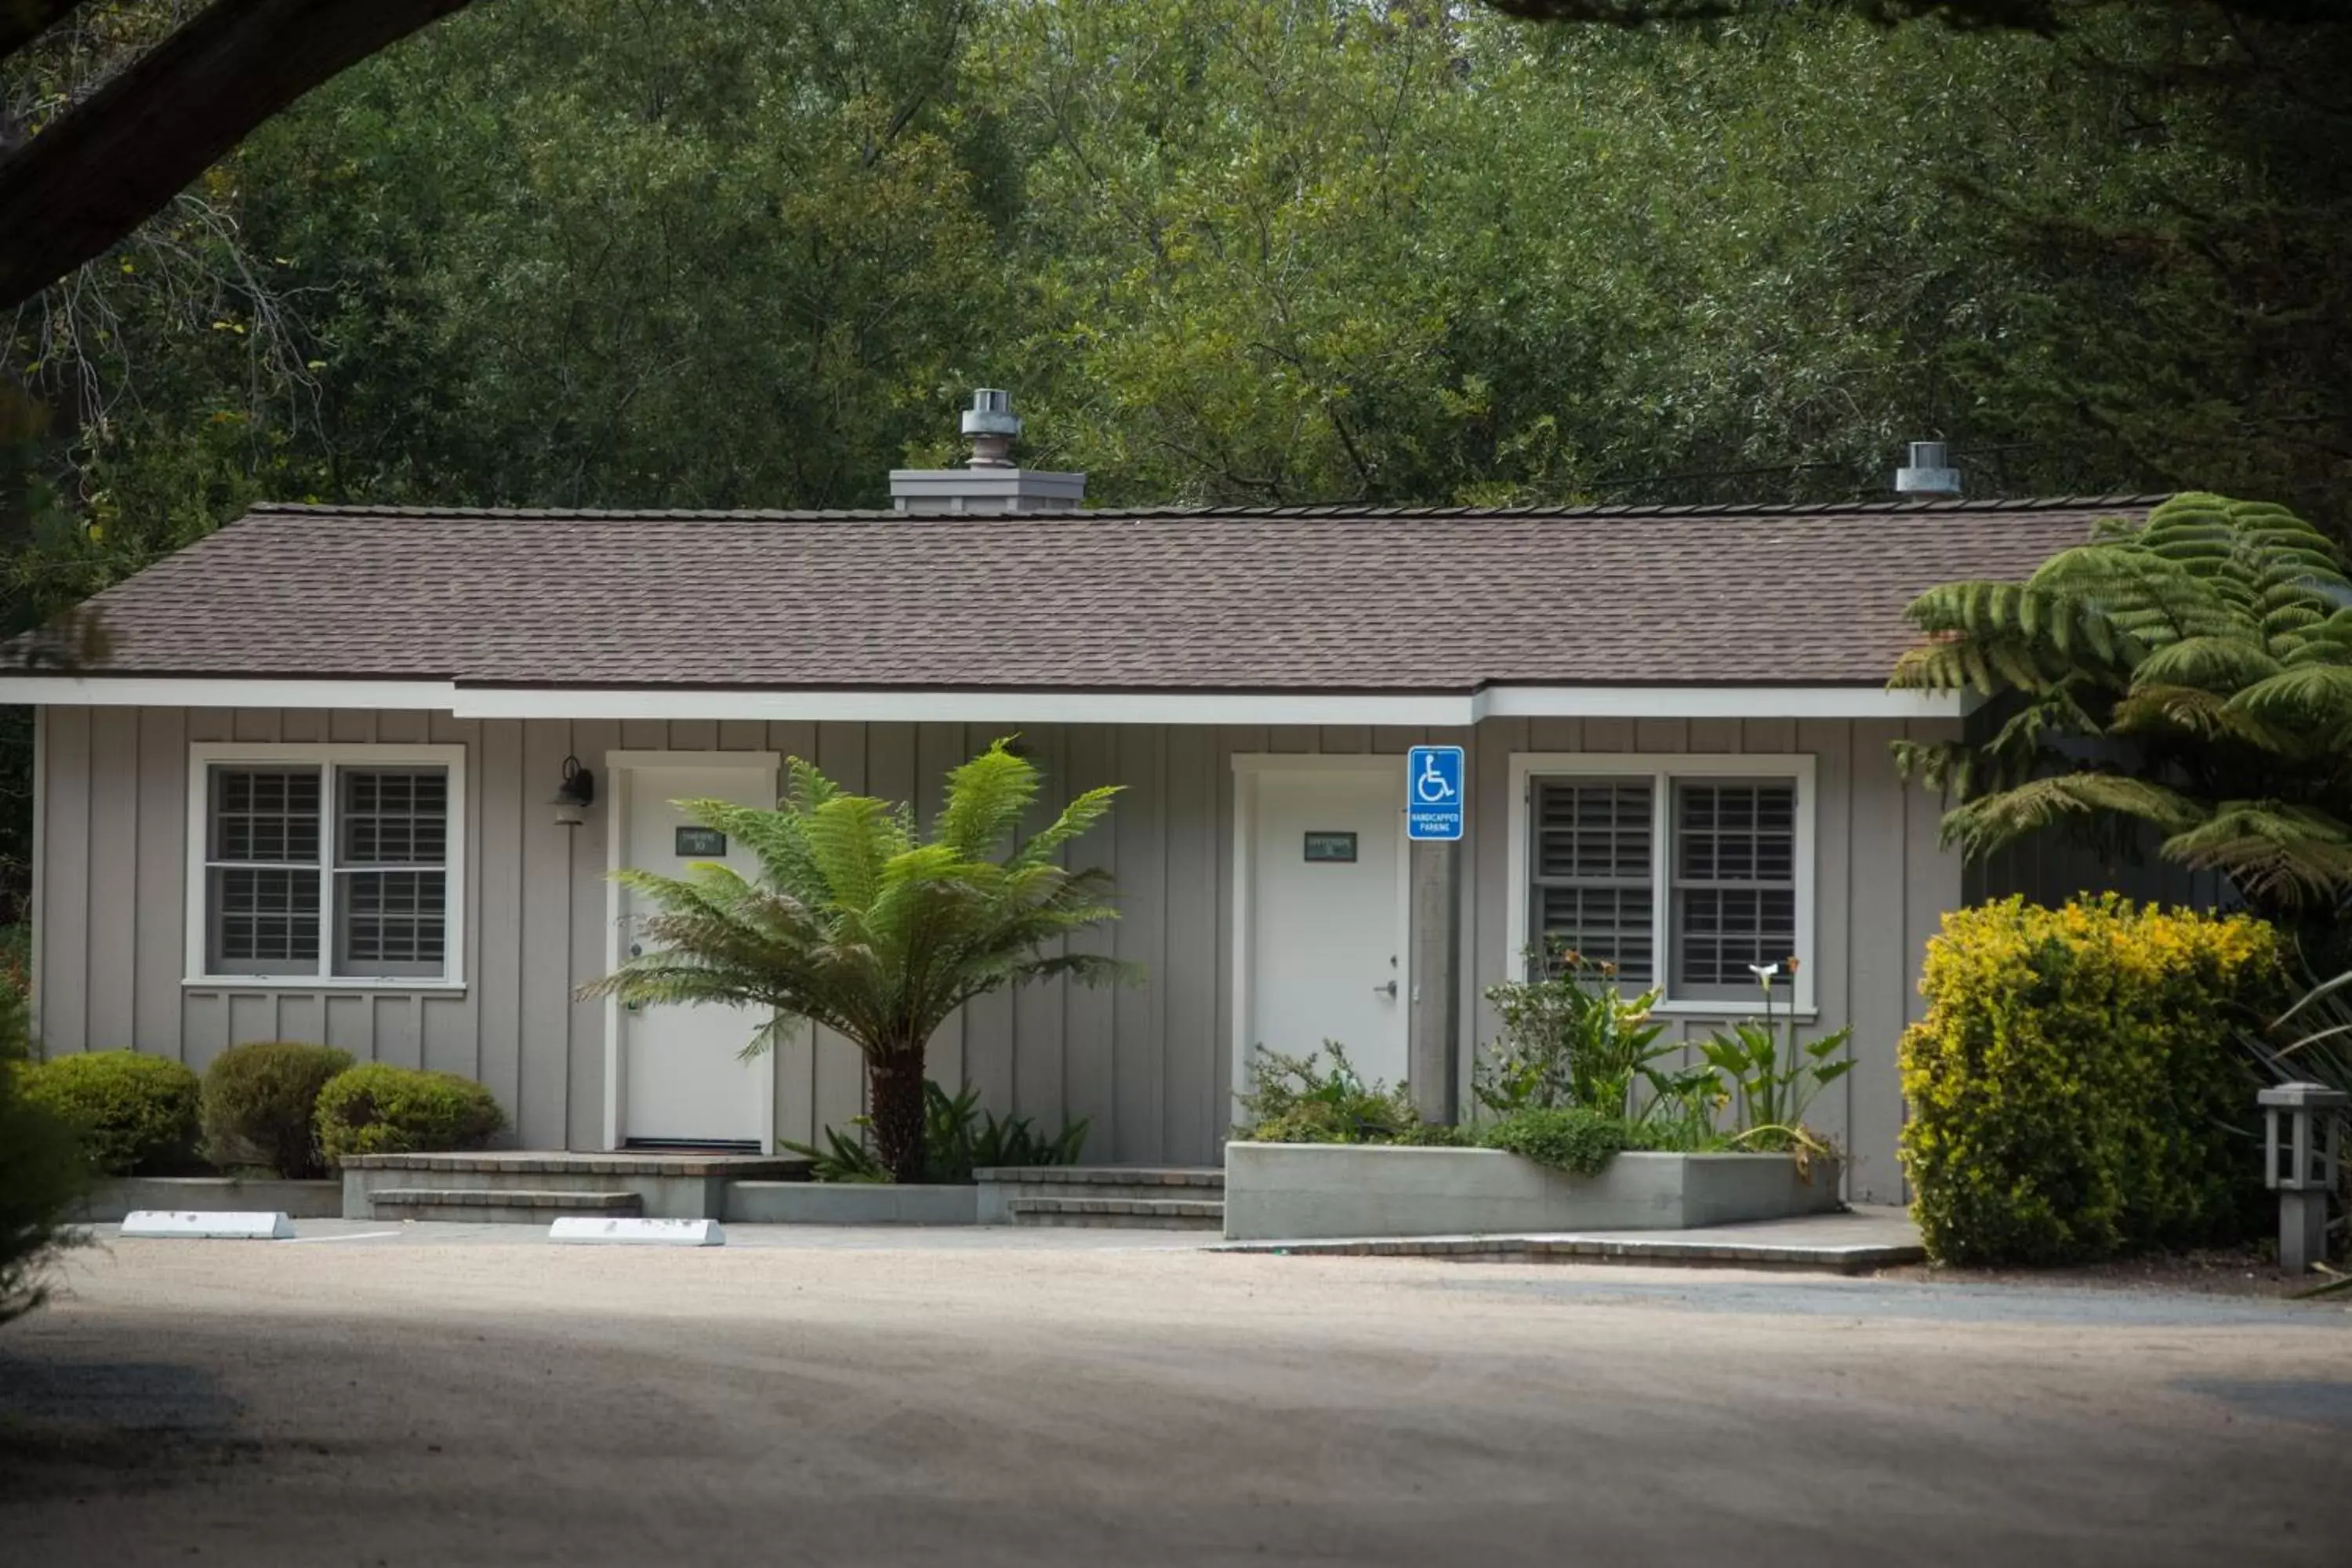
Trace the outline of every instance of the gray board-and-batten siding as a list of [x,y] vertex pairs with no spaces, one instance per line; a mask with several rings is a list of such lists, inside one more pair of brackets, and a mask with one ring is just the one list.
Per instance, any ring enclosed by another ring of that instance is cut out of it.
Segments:
[[[415,710],[56,707],[39,710],[37,1024],[48,1051],[131,1047],[202,1067],[229,1043],[273,1037],[326,1040],[371,1059],[456,1071],[488,1083],[509,1110],[519,1146],[593,1148],[602,1141],[605,1047],[603,1005],[573,995],[604,964],[607,842],[601,802],[583,828],[557,826],[548,804],[568,754],[599,769],[608,750],[762,751],[806,757],[846,786],[936,809],[943,773],[1011,725],[680,721],[464,720]],[[931,1049],[934,1077],[979,1085],[988,1104],[1053,1126],[1082,1115],[1093,1123],[1086,1156],[1100,1163],[1213,1163],[1228,1121],[1232,1052],[1233,756],[1245,753],[1398,753],[1426,740],[1470,745],[1475,812],[1463,867],[1465,1043],[1489,1034],[1476,990],[1503,977],[1522,939],[1505,929],[1510,752],[1810,752],[1817,758],[1816,1028],[1853,1023],[1859,1068],[1816,1104],[1816,1122],[1851,1143],[1857,1193],[1891,1194],[1901,1110],[1894,1044],[1920,1006],[1915,987],[1920,948],[1961,892],[1958,860],[1937,845],[1937,800],[1898,783],[1886,755],[1890,740],[1947,737],[1954,725],[1926,721],[1490,719],[1472,731],[1350,727],[1020,725],[1049,783],[1040,813],[1097,784],[1125,785],[1110,820],[1077,850],[1116,875],[1122,921],[1093,940],[1146,970],[1141,987],[1100,991],[1061,984],[983,998],[944,1029]],[[381,991],[184,981],[188,745],[206,742],[462,744],[467,747],[462,988]],[[802,1036],[781,1048],[776,1077],[778,1134],[800,1141],[859,1111],[863,1074],[846,1043]]]

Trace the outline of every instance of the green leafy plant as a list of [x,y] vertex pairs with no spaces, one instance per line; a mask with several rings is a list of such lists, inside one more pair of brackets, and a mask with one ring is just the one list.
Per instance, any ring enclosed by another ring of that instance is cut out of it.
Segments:
[[1853,1070],[1852,1058],[1837,1059],[1853,1039],[1850,1025],[1808,1044],[1800,1044],[1793,994],[1784,1025],[1774,1020],[1775,983],[1785,973],[1793,984],[1801,961],[1793,955],[1777,963],[1750,966],[1762,994],[1764,1018],[1739,1022],[1727,1034],[1716,1031],[1699,1047],[1709,1069],[1720,1076],[1735,1117],[1734,1139],[1756,1146],[1808,1148],[1826,1152],[1828,1144],[1803,1128],[1803,1116],[1822,1089]]
[[317,1096],[316,1128],[320,1152],[330,1163],[358,1154],[461,1151],[480,1148],[506,1125],[505,1114],[489,1090],[481,1084],[454,1074],[377,1063],[352,1068],[328,1081]]
[[1623,1116],[1633,1108],[1636,1083],[1652,1079],[1653,1064],[1676,1048],[1659,1041],[1665,1026],[1650,1016],[1663,993],[1654,988],[1628,998],[1619,989],[1615,968],[1562,947],[1528,952],[1528,979],[1490,985],[1483,994],[1500,1018],[1500,1034],[1474,1067],[1473,1093],[1482,1106],[1497,1116],[1525,1110],[1578,1105]]
[[[976,1169],[1072,1165],[1080,1159],[1090,1122],[1085,1118],[1067,1124],[1051,1139],[1034,1131],[1030,1117],[1002,1117],[980,1108],[980,1089],[971,1085],[952,1097],[934,1081],[925,1080],[926,1182],[942,1184],[970,1183]],[[850,1120],[851,1134],[827,1126],[823,1147],[779,1139],[779,1146],[812,1160],[813,1179],[828,1182],[888,1182],[894,1178],[870,1143],[871,1118],[861,1116]]]
[[2334,542],[2284,508],[2203,494],[2181,494],[2156,508],[2140,526],[2116,522],[2097,541],[2053,557],[2022,584],[1967,582],[1931,590],[1908,611],[1925,637],[1896,666],[1894,686],[1974,690],[1999,700],[1999,725],[1982,741],[1895,742],[1902,769],[1958,797],[1942,822],[1945,840],[1979,856],[2057,823],[2074,823],[2117,838],[2133,824],[2157,830],[2164,858],[2224,874],[2254,910],[2275,919],[2326,921],[2352,897],[2352,580]]
[[2314,1081],[2352,1094],[2352,970],[2313,984],[2282,1014],[2265,1026],[2242,1030],[2240,1039],[2263,1075],[2273,1081]]
[[[1249,1089],[1238,1096],[1243,1114],[1234,1135],[1251,1141],[1282,1142],[1385,1142],[1411,1141],[1423,1125],[1402,1082],[1391,1089],[1377,1080],[1366,1081],[1349,1060],[1342,1044],[1326,1039],[1320,1051],[1299,1058],[1258,1047],[1249,1062]],[[1317,1065],[1328,1057],[1328,1068]]]
[[80,1052],[19,1068],[24,1099],[54,1113],[75,1130],[92,1171],[109,1176],[179,1172],[194,1163],[200,1131],[200,1083],[194,1072],[174,1060],[130,1051]]
[[1633,1130],[1624,1119],[1590,1107],[1570,1105],[1516,1110],[1477,1130],[1477,1142],[1484,1147],[1503,1150],[1572,1174],[1591,1175],[1599,1172],[1616,1154],[1637,1145]]
[[77,1242],[67,1223],[89,1182],[89,1164],[74,1128],[59,1115],[28,1099],[25,1093],[26,1068],[22,1064],[0,1060],[0,1324],[33,1310],[45,1300],[47,1273],[58,1252]]
[[2257,1221],[2261,1189],[2251,1089],[2238,1039],[2247,1021],[2273,1014],[2285,987],[2275,931],[2258,919],[2153,909],[2109,895],[2050,910],[2016,899],[1949,913],[1928,947],[1921,987],[1929,1009],[1901,1040],[1902,1086],[1911,1111],[1900,1139],[1905,1169],[1917,1194],[1912,1210],[1931,1256],[1949,1262],[2044,1264],[2094,1259],[2132,1250],[2231,1241]]
[[866,1117],[852,1118],[848,1133],[829,1125],[821,1130],[823,1145],[778,1139],[779,1148],[811,1160],[811,1179],[822,1183],[890,1183],[892,1174],[866,1141]]
[[772,812],[709,799],[678,803],[692,819],[727,833],[759,858],[756,880],[719,865],[700,865],[682,879],[628,869],[615,875],[658,909],[643,925],[649,950],[582,991],[639,1005],[719,1003],[749,1005],[767,1014],[745,1047],[751,1056],[812,1021],[856,1043],[866,1059],[874,1144],[896,1181],[921,1182],[927,1161],[923,1060],[927,1041],[967,1001],[1007,987],[1063,977],[1092,984],[1133,979],[1133,967],[1100,954],[1055,950],[1068,937],[1116,918],[1107,873],[1064,868],[1061,853],[1108,813],[1115,788],[1086,791],[1038,832],[1022,837],[1022,821],[1040,793],[1040,773],[1002,741],[950,773],[944,806],[928,837],[919,831],[911,807],[844,792],[806,762],[793,759],[785,804]]
[[1809,1043],[1799,1044],[1793,1019],[1784,1038],[1771,1025],[1750,1020],[1734,1024],[1729,1033],[1715,1032],[1698,1047],[1709,1066],[1727,1086],[1737,1123],[1727,1142],[1760,1151],[1804,1148],[1817,1152],[1828,1151],[1826,1142],[1804,1127],[1803,1115],[1822,1089],[1845,1076],[1854,1065],[1851,1059],[1832,1059],[1852,1041],[1852,1026],[1843,1027]]
[[326,1173],[315,1126],[317,1100],[326,1083],[353,1065],[351,1054],[329,1046],[294,1042],[253,1042],[227,1048],[208,1066],[202,1085],[201,1115],[205,1159],[219,1168],[261,1165],[288,1179],[315,1178]]

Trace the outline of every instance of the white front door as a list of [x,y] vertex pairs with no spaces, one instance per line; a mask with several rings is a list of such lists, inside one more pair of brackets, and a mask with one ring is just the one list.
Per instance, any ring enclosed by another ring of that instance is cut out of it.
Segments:
[[[617,1015],[623,1142],[629,1144],[739,1147],[764,1152],[772,1121],[772,1052],[747,1062],[740,1054],[766,1016],[749,1008],[702,1005],[621,1007]],[[699,861],[723,864],[749,878],[758,874],[758,860],[742,844],[690,821],[673,803],[686,798],[714,797],[763,807],[775,804],[774,767],[698,762],[613,766],[622,819],[617,832],[621,866],[676,876]],[[622,957],[633,955],[646,944],[638,922],[648,902],[628,889],[619,895],[618,942]]]
[[1382,758],[1377,766],[1283,767],[1270,759],[1248,781],[1254,794],[1250,846],[1248,1023],[1241,1046],[1303,1057],[1336,1039],[1363,1079],[1395,1085],[1407,1073],[1408,1006],[1402,758]]

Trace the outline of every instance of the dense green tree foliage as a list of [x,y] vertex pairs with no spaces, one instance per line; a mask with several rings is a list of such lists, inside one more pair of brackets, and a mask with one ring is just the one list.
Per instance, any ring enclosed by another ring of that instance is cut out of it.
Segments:
[[[145,560],[262,494],[574,504],[854,504],[876,501],[891,462],[941,452],[957,394],[976,380],[1013,385],[1032,420],[1034,459],[1087,468],[1097,496],[1129,500],[1782,500],[1878,494],[1900,439],[1942,434],[1989,490],[2173,488],[2193,480],[2282,500],[2339,527],[2347,374],[2331,246],[2346,205],[2315,94],[2343,29],[2204,4],[2062,6],[2057,34],[1889,21],[1889,7],[1728,5],[1705,24],[1628,28],[1547,26],[1442,4],[1368,6],[1327,0],[716,0],[686,13],[597,0],[520,0],[464,13],[348,73],[283,115],[122,246],[18,313],[13,358],[46,423],[34,470],[71,522],[17,589],[47,605]],[[152,37],[125,33],[11,63],[8,100],[27,124]],[[1981,6],[1916,7],[1969,23],[2033,22]],[[2245,28],[2267,28],[2260,68],[2232,68]]]

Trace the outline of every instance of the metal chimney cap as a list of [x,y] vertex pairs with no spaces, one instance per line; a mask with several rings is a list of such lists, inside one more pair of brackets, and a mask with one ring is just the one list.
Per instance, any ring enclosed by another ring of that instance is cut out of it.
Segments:
[[1907,464],[1895,472],[1895,489],[1900,494],[1936,498],[1956,498],[1962,493],[1960,471],[1949,465],[1946,443],[1938,441],[1909,442]]
[[979,435],[1017,437],[1022,431],[1022,420],[1011,412],[1009,393],[1001,389],[982,388],[975,391],[971,408],[961,416],[961,431],[967,437]]

